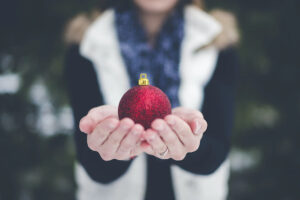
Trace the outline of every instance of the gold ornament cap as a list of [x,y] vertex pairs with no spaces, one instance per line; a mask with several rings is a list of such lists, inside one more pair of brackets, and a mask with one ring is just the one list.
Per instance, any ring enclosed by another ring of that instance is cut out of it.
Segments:
[[147,74],[145,73],[141,73],[140,76],[140,80],[139,78],[138,84],[142,86],[143,85],[149,85],[149,80],[147,78]]

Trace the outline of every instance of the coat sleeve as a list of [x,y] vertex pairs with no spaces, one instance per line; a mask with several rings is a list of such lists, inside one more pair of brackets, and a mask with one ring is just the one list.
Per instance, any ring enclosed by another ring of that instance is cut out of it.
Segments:
[[197,174],[211,174],[219,167],[226,158],[230,149],[230,141],[233,125],[235,101],[235,97],[238,63],[237,55],[235,49],[230,48],[220,52],[216,69],[212,78],[205,89],[205,93],[204,102],[202,110],[204,116],[208,123],[208,128],[203,137],[199,148],[196,152],[188,154],[183,161],[173,161],[178,165],[184,169]]
[[91,108],[105,104],[104,103],[103,99],[99,86],[96,74],[92,63],[80,55],[78,45],[69,47],[67,51],[65,59],[65,65],[64,76],[66,81],[67,89],[74,117],[75,125],[75,131],[74,135],[77,159],[84,168],[90,177],[94,180],[101,183],[108,183],[117,179],[124,174],[130,165],[131,161],[115,161],[115,160],[107,162],[101,159],[98,153],[90,150],[87,145],[87,139],[86,134],[81,132],[79,129],[79,122],[82,117],[86,115]]

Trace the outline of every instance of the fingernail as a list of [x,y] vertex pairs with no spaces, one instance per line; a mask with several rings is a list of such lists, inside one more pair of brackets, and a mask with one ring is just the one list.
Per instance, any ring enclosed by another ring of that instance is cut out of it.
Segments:
[[137,136],[140,135],[141,132],[138,130],[133,130],[133,135]]
[[154,140],[155,136],[153,133],[152,135],[151,135],[147,138],[145,139],[149,142],[150,142]]
[[127,130],[131,127],[127,124],[124,124],[120,127],[124,130]]
[[157,123],[154,128],[159,131],[162,131],[164,129],[164,125],[161,123]]
[[175,121],[173,117],[171,117],[167,119],[167,123],[171,125],[174,125],[175,123]]
[[201,124],[199,121],[199,120],[194,121],[196,122],[195,132],[193,132],[197,135],[199,135],[201,132],[202,125]]

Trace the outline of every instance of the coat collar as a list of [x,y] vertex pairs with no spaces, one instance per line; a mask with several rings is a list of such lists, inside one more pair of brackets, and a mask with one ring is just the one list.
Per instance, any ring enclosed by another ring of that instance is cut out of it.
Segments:
[[185,9],[185,15],[184,13],[185,21],[185,39],[188,46],[190,46],[191,50],[194,51],[213,42],[221,32],[222,28],[220,24],[211,16],[205,12],[194,6],[187,6]]
[[[184,13],[185,27],[185,36],[184,41],[191,51],[194,51],[213,42],[220,33],[222,29],[220,24],[211,16],[205,12],[201,10],[195,6],[190,5],[185,7]],[[88,29],[86,33],[83,38],[82,42],[83,46],[91,46],[87,49],[93,49],[100,44],[103,48],[103,45],[108,47],[115,42],[116,38],[115,27],[114,29],[115,14],[113,9],[109,9],[97,18]]]
[[[203,100],[203,88],[211,78],[215,68],[218,55],[218,49],[213,46],[204,49],[203,47],[207,47],[217,36],[221,30],[220,26],[212,17],[200,10],[194,7],[186,7],[184,15],[186,21],[185,26],[185,36],[182,42],[179,67],[179,71],[181,79],[181,85],[179,89],[179,99],[182,106],[198,109],[201,107]],[[114,10],[108,10],[99,17],[90,27],[85,34],[81,43],[80,50],[81,55],[92,61],[99,76],[100,85],[105,98],[105,103],[117,106],[120,98],[130,87],[130,82],[124,61],[121,54],[117,35],[114,22]],[[187,98],[192,94],[196,98]],[[111,80],[118,80],[118,82],[111,82]],[[202,51],[197,51],[200,47]]]

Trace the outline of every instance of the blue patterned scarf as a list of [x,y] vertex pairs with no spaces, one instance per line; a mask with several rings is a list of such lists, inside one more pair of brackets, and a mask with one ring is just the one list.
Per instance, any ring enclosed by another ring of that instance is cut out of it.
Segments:
[[116,9],[115,24],[120,45],[120,49],[127,68],[127,71],[130,77],[131,86],[137,85],[140,73],[147,73],[150,84],[160,88],[169,98],[173,107],[179,106],[178,92],[180,81],[179,72],[180,52],[184,31],[183,9],[180,6],[173,11],[165,22],[161,30],[156,39],[154,47],[151,46],[147,41],[145,30],[139,21],[138,15],[136,9],[132,8],[124,10],[120,10]]

